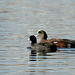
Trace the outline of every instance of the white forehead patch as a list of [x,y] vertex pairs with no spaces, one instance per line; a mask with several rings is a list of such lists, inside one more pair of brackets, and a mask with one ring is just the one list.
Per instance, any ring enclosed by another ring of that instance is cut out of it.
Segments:
[[37,35],[40,30],[41,32],[41,29],[37,31]]

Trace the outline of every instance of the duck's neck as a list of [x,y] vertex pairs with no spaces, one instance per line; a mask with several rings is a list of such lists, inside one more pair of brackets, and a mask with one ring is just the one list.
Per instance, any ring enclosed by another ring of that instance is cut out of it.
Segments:
[[47,40],[48,37],[46,33],[45,33],[42,39],[43,40]]
[[47,42],[47,40],[43,39],[41,39],[40,42]]
[[47,40],[47,38],[41,38],[41,40]]
[[38,42],[34,40],[35,41],[32,41],[31,45],[33,45]]

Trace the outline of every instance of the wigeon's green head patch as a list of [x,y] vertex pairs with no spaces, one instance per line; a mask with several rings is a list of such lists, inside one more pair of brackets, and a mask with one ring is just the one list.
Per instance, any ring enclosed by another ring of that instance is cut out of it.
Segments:
[[42,34],[43,34],[45,33],[41,30],[37,33]]

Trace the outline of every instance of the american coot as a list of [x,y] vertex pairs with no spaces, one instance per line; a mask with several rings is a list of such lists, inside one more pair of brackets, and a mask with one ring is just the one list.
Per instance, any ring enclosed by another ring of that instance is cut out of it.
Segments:
[[59,39],[53,38],[49,40],[47,40],[47,36],[48,37],[46,32],[44,30],[40,30],[36,33],[38,33],[38,37],[39,35],[41,39],[40,42],[50,42],[54,44],[59,48],[75,48],[75,40],[65,39]]
[[[29,38],[29,39],[31,42],[31,51],[41,52],[47,53],[48,52],[56,52],[57,50],[57,46],[56,45],[52,43],[46,43],[48,42],[43,43],[45,42],[39,43],[37,43],[37,40],[35,36],[33,35],[32,34]],[[34,52],[34,53],[35,53],[36,52]]]

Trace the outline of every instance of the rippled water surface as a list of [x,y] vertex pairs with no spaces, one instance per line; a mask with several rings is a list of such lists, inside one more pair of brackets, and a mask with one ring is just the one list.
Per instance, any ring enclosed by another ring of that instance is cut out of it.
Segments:
[[29,46],[30,46],[30,42],[28,41],[27,40],[30,35],[35,34],[36,34],[39,29],[41,29],[45,30],[48,34],[49,38],[60,38],[75,39],[75,0],[0,0],[0,75],[75,75],[75,49],[62,49],[54,53],[48,53],[45,57],[44,55],[40,55],[34,56],[30,55],[30,50],[26,48]]

